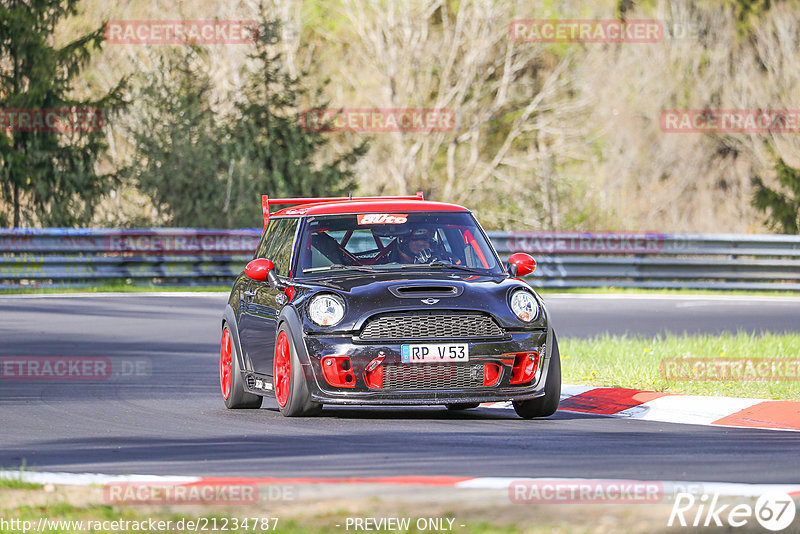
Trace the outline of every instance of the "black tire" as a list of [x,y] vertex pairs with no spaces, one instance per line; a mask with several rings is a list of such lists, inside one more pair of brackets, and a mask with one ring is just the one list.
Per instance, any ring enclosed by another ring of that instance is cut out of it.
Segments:
[[459,411],[476,408],[479,406],[479,403],[454,403],[450,404],[446,404],[446,409],[453,411]]
[[[231,375],[229,396],[225,398],[223,389],[222,395],[226,408],[231,409],[257,409],[261,407],[263,398],[262,396],[250,393],[245,390],[239,361],[237,348],[232,336],[228,333],[228,338],[230,346],[231,364]],[[229,329],[228,324],[223,324],[223,344],[225,340],[225,331]],[[223,348],[221,344],[221,353]]]
[[[303,417],[319,415],[322,410],[322,404],[312,401],[308,388],[304,371],[299,360],[291,332],[284,324],[280,326],[276,340],[284,333],[287,337],[291,363],[289,375],[289,387],[288,398],[284,406],[278,405],[281,414],[286,417]],[[275,379],[277,373],[273,372],[273,380],[277,401],[278,395],[278,385]],[[276,341],[276,354],[279,349],[279,343]]]
[[517,414],[524,419],[538,418],[551,416],[556,412],[560,402],[561,386],[561,377],[560,356],[556,336],[553,332],[553,346],[551,354],[545,386],[545,395],[534,399],[519,401],[513,401],[513,406]]

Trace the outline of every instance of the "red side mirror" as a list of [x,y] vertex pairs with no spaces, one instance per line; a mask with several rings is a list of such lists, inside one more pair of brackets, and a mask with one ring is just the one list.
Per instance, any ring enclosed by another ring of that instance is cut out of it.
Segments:
[[265,259],[256,259],[249,262],[245,267],[245,275],[249,278],[258,281],[267,281],[268,273],[275,267],[272,261]]
[[515,253],[509,257],[508,261],[509,263],[509,272],[514,276],[524,276],[533,272],[536,267],[536,261],[532,256],[526,253]]

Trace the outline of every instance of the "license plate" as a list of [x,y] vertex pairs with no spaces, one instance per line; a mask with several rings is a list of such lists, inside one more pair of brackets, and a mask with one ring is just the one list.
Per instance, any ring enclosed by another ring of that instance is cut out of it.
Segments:
[[401,352],[402,363],[424,363],[447,362],[464,362],[469,361],[469,351],[468,344],[416,344],[412,345],[401,345]]

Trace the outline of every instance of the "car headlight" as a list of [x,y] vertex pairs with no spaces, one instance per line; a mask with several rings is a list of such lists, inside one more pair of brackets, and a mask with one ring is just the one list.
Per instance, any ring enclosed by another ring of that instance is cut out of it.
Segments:
[[345,309],[343,300],[338,296],[331,294],[320,294],[311,299],[309,306],[309,317],[311,321],[320,326],[332,326],[338,324],[343,318]]
[[539,313],[539,306],[534,296],[528,291],[520,289],[512,293],[510,301],[510,307],[514,314],[521,320],[525,322],[530,322],[536,319]]

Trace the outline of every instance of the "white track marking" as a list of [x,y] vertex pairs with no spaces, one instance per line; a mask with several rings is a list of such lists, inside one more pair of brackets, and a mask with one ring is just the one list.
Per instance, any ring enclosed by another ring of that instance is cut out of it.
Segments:
[[[128,482],[162,484],[183,484],[208,482],[213,485],[218,480],[213,477],[139,475],[112,475],[91,473],[31,472],[0,471],[0,479],[17,479],[31,483],[88,486],[86,485]],[[800,484],[762,484],[728,483],[693,481],[643,481],[662,483],[664,496],[671,495],[679,491],[693,493],[715,493],[725,496],[757,497],[770,491],[779,491],[792,494],[800,494]],[[568,483],[586,483],[609,482],[616,479],[597,479],[542,477],[538,478],[516,477],[480,477],[453,483],[453,487],[464,489],[486,489],[501,490],[506,489],[514,482],[558,481]],[[377,483],[389,485],[398,485],[390,479],[383,482],[364,481],[364,485]],[[301,485],[305,483],[286,477],[286,484]],[[274,484],[276,479],[264,480],[264,485]],[[258,484],[258,479],[248,479],[252,483]],[[321,482],[317,479],[311,484],[318,484]]]
[[[675,395],[667,395],[612,414],[595,414],[588,412],[575,411],[574,413],[583,413],[605,417],[637,419],[645,421],[733,428],[745,430],[780,430],[798,433],[798,429],[722,425],[712,424],[716,421],[753,406],[768,401],[764,399]],[[570,385],[562,385],[561,396],[562,401],[571,397],[597,389],[608,389],[594,386]],[[511,402],[484,403],[483,408],[498,409],[512,409]]]
[[167,484],[185,484],[199,481],[202,477],[188,476],[129,475],[115,475],[88,473],[38,472],[24,471],[0,471],[0,479],[13,480],[20,480],[24,482],[44,484],[79,485],[106,484],[116,482],[137,482]]
[[[663,491],[665,495],[672,495],[678,491],[690,493],[716,493],[722,496],[733,496],[756,497],[771,491],[778,491],[795,494],[800,492],[800,484],[762,484],[730,483],[691,481],[640,481],[644,482],[657,482],[663,485]],[[507,477],[482,477],[455,483],[457,488],[484,489],[506,489],[514,482],[535,482],[556,481],[568,483],[594,483],[610,481],[616,479],[594,479],[547,477],[531,478],[519,477],[515,478]]]
[[701,425],[710,425],[715,421],[764,401],[759,399],[729,398],[721,397],[683,396],[674,395],[657,398],[641,405],[619,412],[614,416],[623,417],[629,417],[644,420],[673,423]]

